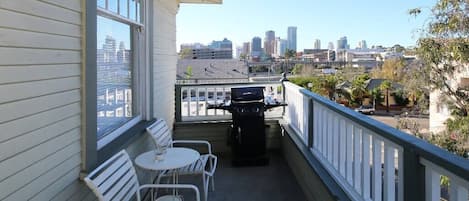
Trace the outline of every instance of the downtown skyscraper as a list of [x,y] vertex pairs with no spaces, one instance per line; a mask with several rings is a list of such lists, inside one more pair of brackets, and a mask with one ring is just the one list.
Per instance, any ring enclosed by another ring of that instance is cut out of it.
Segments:
[[297,51],[297,27],[289,26],[287,32],[287,39],[288,43],[287,48],[291,50]]
[[315,39],[314,44],[314,49],[321,49],[321,43],[320,39]]
[[267,56],[272,56],[273,52],[274,54],[275,40],[275,32],[271,30],[265,33],[264,46],[264,50]]

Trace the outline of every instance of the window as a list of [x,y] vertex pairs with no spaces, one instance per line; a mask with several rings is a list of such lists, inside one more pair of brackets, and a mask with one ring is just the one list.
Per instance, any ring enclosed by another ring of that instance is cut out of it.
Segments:
[[139,0],[98,0],[97,5],[96,62],[96,88],[97,118],[96,122],[97,144],[97,149],[101,148],[119,136],[131,127],[137,124],[142,118],[144,111],[142,102],[139,98],[144,97],[144,84],[141,84],[144,77],[142,71],[145,68],[143,62],[139,61],[142,57],[144,51],[143,44],[144,37],[141,31],[143,27],[140,10],[142,5]]

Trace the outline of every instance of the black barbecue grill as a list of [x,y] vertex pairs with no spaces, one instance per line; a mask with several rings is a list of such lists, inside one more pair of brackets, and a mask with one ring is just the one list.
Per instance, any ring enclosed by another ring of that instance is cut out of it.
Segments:
[[266,154],[266,140],[264,112],[268,109],[286,105],[276,101],[266,104],[264,101],[264,87],[246,87],[242,88],[231,88],[231,101],[229,104],[211,105],[208,106],[209,109],[223,109],[231,112],[232,116],[232,125],[230,135],[228,139],[233,152],[233,165],[267,165],[269,160]]

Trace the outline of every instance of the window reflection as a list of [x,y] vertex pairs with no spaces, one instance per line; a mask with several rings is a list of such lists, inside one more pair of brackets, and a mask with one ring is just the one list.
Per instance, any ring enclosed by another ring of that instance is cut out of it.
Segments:
[[128,121],[132,119],[135,115],[133,111],[132,80],[132,60],[131,29],[130,25],[118,22],[113,20],[98,16],[97,21],[97,109],[97,127],[98,139],[110,132],[121,126]]
[[126,0],[119,0],[119,13],[120,15],[125,17],[128,18],[128,1]]

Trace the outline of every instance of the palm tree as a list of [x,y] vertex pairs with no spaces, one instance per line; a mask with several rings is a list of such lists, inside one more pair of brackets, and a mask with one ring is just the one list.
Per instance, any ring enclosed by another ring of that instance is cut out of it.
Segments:
[[336,86],[339,81],[339,79],[337,76],[333,75],[329,75],[325,77],[322,82],[322,87],[323,89],[326,93],[329,99],[332,100],[334,99],[334,95],[336,90]]
[[287,73],[288,69],[288,61],[292,58],[296,57],[296,51],[291,49],[286,49],[285,55],[286,65],[285,70],[284,68],[284,73]]
[[368,95],[368,91],[366,89],[365,85],[365,81],[369,79],[369,77],[367,74],[363,74],[363,75],[356,76],[352,82],[351,87],[351,95],[350,93],[351,99],[355,102],[357,102],[358,101],[360,105],[361,105],[365,96]]
[[389,89],[393,88],[392,87],[392,83],[388,80],[384,80],[386,81],[383,81],[379,87],[381,90],[385,90],[386,92],[385,96],[386,98],[386,112],[389,112]]

